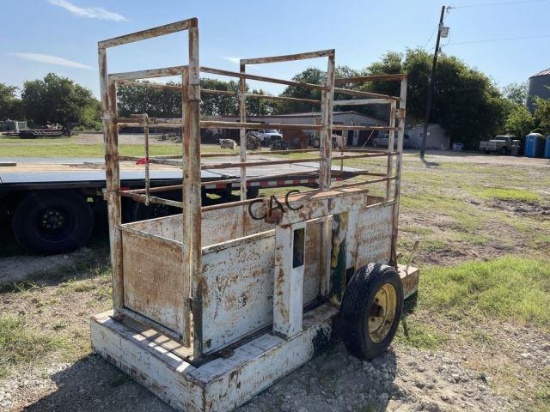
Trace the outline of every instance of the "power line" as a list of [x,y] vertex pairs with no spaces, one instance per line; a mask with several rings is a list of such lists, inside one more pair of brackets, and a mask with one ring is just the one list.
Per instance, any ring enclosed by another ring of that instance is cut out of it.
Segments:
[[475,4],[460,6],[451,6],[452,9],[456,9],[471,8],[489,6],[497,6],[513,4],[531,3],[538,2],[545,2],[549,0],[518,0],[516,1],[508,1],[488,3],[479,4]]
[[492,42],[504,41],[519,40],[531,39],[546,38],[550,37],[550,34],[546,35],[530,36],[504,38],[490,39],[471,41],[464,42],[450,43],[447,44],[446,47],[458,45],[471,44],[483,43]]
[[430,36],[428,40],[422,49],[425,49],[428,45],[432,39],[434,34],[436,33],[437,29],[438,28],[435,28]]

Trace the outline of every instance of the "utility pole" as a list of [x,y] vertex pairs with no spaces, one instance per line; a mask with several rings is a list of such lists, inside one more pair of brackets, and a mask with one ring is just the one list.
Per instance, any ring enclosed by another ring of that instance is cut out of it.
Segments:
[[424,121],[422,138],[421,145],[420,157],[423,161],[424,157],[428,130],[428,125],[430,118],[431,107],[433,98],[435,82],[436,67],[437,63],[437,58],[439,51],[440,39],[444,30],[445,30],[445,38],[448,30],[443,24],[444,20],[444,15],[446,8],[445,6],[442,6],[440,19],[438,29],[437,37],[433,59],[433,61],[429,83],[428,93],[427,97],[425,117]]

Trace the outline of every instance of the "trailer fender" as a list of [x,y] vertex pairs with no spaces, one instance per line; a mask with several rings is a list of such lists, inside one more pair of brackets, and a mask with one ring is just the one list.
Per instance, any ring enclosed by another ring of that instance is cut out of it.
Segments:
[[359,269],[352,277],[346,288],[341,305],[340,312],[342,339],[349,352],[356,357],[364,359],[373,359],[386,351],[394,337],[401,317],[403,306],[403,288],[401,280],[395,269],[391,266],[372,263]]
[[94,215],[91,207],[87,202],[85,197],[77,191],[71,190],[55,190],[51,191],[34,191],[25,196],[16,208],[12,220],[12,230],[17,241],[23,248],[33,253],[44,254],[58,254],[73,251],[85,245],[89,239],[93,228],[94,220]]

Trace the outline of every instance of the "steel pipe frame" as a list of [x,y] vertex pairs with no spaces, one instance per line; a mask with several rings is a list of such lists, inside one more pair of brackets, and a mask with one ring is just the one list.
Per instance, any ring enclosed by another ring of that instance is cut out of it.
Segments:
[[[112,168],[109,164],[117,150],[112,150],[118,141],[117,125],[136,123],[122,119],[116,122],[116,89],[115,80],[125,80],[142,76],[154,77],[183,72],[183,89],[189,93],[183,93],[184,110],[183,121],[185,125],[183,142],[184,156],[184,177],[184,191],[186,195],[184,203],[188,212],[185,227],[190,228],[196,226],[192,230],[184,231],[183,251],[184,261],[189,273],[201,273],[193,269],[200,269],[200,254],[193,250],[193,244],[200,244],[200,209],[200,185],[193,185],[192,180],[200,181],[200,176],[191,176],[199,169],[191,167],[201,155],[198,140],[192,136],[198,136],[201,124],[199,119],[198,104],[200,100],[200,90],[198,62],[198,52],[193,55],[193,51],[198,49],[198,28],[190,24],[189,46],[190,52],[190,65],[171,68],[111,75],[107,79],[102,77],[102,91],[109,90],[101,96],[108,113],[102,117],[107,121],[106,132],[106,162],[108,166],[108,192],[112,196],[119,180],[118,164]],[[333,96],[335,88],[334,69],[334,51],[330,51],[326,54],[328,58],[327,81],[326,86],[306,85],[299,83],[300,86],[322,90],[321,109],[321,125],[306,125],[311,129],[321,129],[321,158],[315,159],[322,161],[319,180],[320,192],[331,188],[331,178],[332,146],[331,141]],[[246,123],[246,110],[244,109],[247,95],[245,91],[245,78],[260,80],[274,80],[258,76],[245,75],[245,65],[281,61],[285,61],[283,57],[243,60],[241,64],[241,73],[235,73],[240,79],[240,91],[239,95],[240,105],[240,124],[233,127],[240,129],[241,151],[241,163],[224,165],[239,165],[241,169],[241,192],[246,194],[246,166],[247,166],[245,144],[245,127],[265,126],[257,123]],[[202,351],[200,335],[200,314],[198,310],[193,310],[193,315],[189,326],[192,333],[192,340],[195,356],[199,356]],[[192,304],[193,308],[200,307],[201,292],[199,282],[191,275],[190,301],[198,301],[199,305]],[[389,127],[368,128],[372,130],[390,130],[390,142],[389,147],[393,147],[396,106],[392,101]],[[396,179],[395,194],[399,194],[399,175],[395,178],[389,177],[358,183],[351,183],[353,187],[368,182],[372,183],[385,180],[388,182],[386,200],[389,200],[390,181]],[[100,47],[99,53],[101,73],[106,75],[106,51]],[[398,158],[401,157],[403,124],[397,130],[401,135],[399,139]],[[388,177],[392,171],[391,153],[384,153],[380,156],[388,156]],[[205,126],[229,125],[225,122],[203,122]],[[360,102],[365,104],[374,103],[387,103],[386,99],[382,101],[376,99],[369,102]],[[162,122],[157,125],[165,124],[176,127],[181,127],[178,123]],[[280,125],[289,128],[303,128],[304,125]],[[340,92],[358,95],[355,91],[336,89]],[[354,127],[352,128],[338,128],[342,130],[360,130],[366,127]],[[292,55],[292,59],[303,57],[309,54]],[[370,94],[371,97],[386,98],[386,96]],[[118,204],[118,217],[120,221],[120,198]],[[112,202],[111,209],[116,208],[118,202]],[[150,188],[146,187],[146,203]],[[340,155],[339,159],[352,158]],[[197,197],[197,190],[192,190],[194,186],[199,188]],[[398,172],[401,163],[397,160]],[[116,210],[112,214],[116,221]],[[400,98],[399,103],[403,104],[404,99]],[[116,235],[113,244],[116,249]],[[103,45],[112,43],[102,41]],[[217,164],[210,167],[222,167]],[[150,30],[143,33],[154,33]],[[139,40],[134,36],[132,41]],[[192,215],[199,219],[191,219]],[[190,34],[194,29],[195,35]],[[396,224],[397,217],[393,217]],[[398,211],[398,206],[393,209]],[[243,195],[243,201],[247,200]]]
[[[183,87],[182,100],[184,111],[182,121],[184,125],[183,151],[184,157],[183,167],[184,215],[182,255],[183,255],[183,273],[187,275],[190,281],[183,293],[189,297],[189,302],[193,302],[189,322],[183,318],[183,344],[192,348],[194,356],[198,357],[202,354],[201,277],[201,219],[200,152],[200,131],[199,108],[200,97],[198,35],[198,20],[193,18],[187,20],[99,42],[98,47],[98,60],[100,72],[100,83],[105,146],[106,176],[110,234],[113,277],[113,299],[114,319],[123,316],[124,302],[123,272],[122,268],[121,201],[120,176],[118,145],[118,125],[125,122],[117,122],[116,81],[152,77],[183,75],[182,83]],[[185,66],[108,75],[107,49],[113,47],[180,31],[188,30],[188,49],[189,65]],[[142,196],[129,193],[130,196]]]

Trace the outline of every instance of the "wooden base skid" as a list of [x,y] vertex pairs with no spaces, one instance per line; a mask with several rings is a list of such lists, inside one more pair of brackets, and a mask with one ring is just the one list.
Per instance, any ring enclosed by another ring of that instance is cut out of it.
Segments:
[[230,357],[214,359],[196,368],[184,360],[124,325],[111,319],[112,311],[91,317],[91,337],[93,349],[111,363],[118,367],[173,407],[187,412],[196,411],[226,411],[234,409],[284,376],[302,365],[325,348],[330,339],[333,320],[338,312],[335,308],[324,305],[304,315],[303,330],[291,338],[286,339],[270,334],[265,334],[238,347]]

